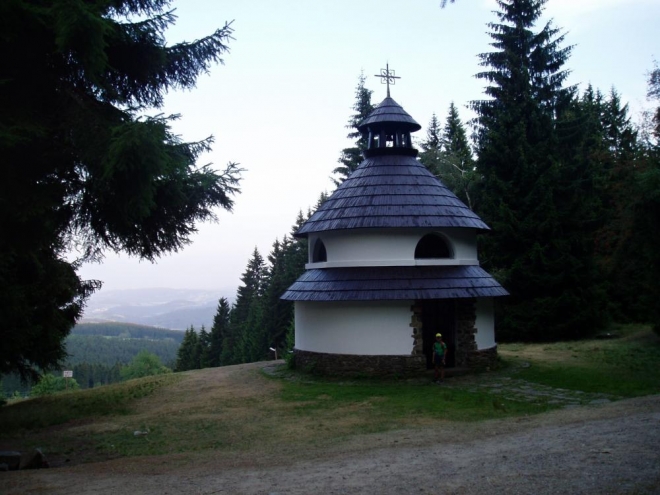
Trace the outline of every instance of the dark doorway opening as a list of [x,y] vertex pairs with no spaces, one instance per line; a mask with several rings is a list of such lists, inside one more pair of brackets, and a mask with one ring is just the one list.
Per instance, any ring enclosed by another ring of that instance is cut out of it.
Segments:
[[433,369],[432,358],[432,347],[437,333],[441,333],[446,344],[448,353],[446,359],[446,367],[455,367],[456,333],[455,302],[449,299],[422,300],[422,326],[423,350],[427,363],[427,369]]
[[444,238],[437,234],[426,234],[417,244],[414,255],[415,259],[427,259],[448,258],[452,258],[452,253],[448,244]]

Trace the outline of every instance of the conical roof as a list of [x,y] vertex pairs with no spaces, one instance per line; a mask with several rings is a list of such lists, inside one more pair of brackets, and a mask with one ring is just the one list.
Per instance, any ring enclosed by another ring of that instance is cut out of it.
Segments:
[[377,156],[365,159],[355,172],[349,176],[303,225],[296,235],[305,236],[310,233],[336,230],[370,228],[435,228],[460,227],[489,230],[487,225],[414,157],[393,155],[395,156]]
[[414,132],[420,130],[421,126],[393,99],[388,96],[374,109],[370,115],[359,124],[358,129],[360,132],[364,133],[375,124],[386,124],[390,127],[395,125],[408,132]]

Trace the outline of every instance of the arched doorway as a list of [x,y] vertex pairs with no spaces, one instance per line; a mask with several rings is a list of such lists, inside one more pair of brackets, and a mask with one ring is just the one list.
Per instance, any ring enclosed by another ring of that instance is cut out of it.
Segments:
[[421,301],[422,313],[422,326],[423,352],[427,360],[427,369],[432,369],[433,365],[431,360],[432,348],[435,338],[436,333],[441,333],[447,346],[446,367],[454,367],[456,363],[455,355],[456,353],[456,328],[455,301],[451,299],[435,299]]

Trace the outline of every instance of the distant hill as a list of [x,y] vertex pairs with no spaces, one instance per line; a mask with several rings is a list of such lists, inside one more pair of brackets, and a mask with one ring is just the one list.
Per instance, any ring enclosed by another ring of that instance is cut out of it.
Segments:
[[112,321],[161,327],[176,330],[184,330],[192,325],[198,330],[204,325],[208,330],[212,325],[218,302],[221,297],[225,297],[231,302],[234,297],[235,289],[219,290],[215,291],[159,288],[144,289],[100,291],[92,295],[88,302],[81,323]]

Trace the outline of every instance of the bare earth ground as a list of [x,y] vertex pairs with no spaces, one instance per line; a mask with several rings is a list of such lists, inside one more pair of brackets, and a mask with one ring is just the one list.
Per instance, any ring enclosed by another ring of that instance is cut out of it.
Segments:
[[[23,494],[184,494],[188,495],[237,494],[289,495],[300,494],[559,494],[660,494],[660,395],[602,404],[570,408],[532,417],[469,423],[436,422],[431,425],[381,434],[357,435],[329,447],[307,447],[302,451],[272,452],[229,455],[208,451],[200,453],[122,459],[46,470],[0,473],[0,495]],[[249,379],[255,369],[264,363],[217,369],[192,375],[185,388],[206,389],[218,394],[251,394],[256,383]],[[167,392],[170,398],[177,395],[175,390]],[[146,400],[163,401],[157,396]]]

